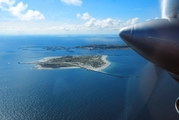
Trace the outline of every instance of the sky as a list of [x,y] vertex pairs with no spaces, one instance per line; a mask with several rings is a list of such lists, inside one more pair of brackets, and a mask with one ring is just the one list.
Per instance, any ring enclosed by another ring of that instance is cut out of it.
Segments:
[[159,0],[0,0],[0,34],[11,34],[15,35],[36,34],[70,34],[118,34],[120,29],[125,26],[138,23],[143,22],[154,19],[161,18],[161,9]]

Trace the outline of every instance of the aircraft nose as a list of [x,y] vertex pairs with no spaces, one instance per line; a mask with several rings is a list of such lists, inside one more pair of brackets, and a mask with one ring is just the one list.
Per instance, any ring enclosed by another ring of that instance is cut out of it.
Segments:
[[125,27],[121,29],[120,30],[119,35],[122,39],[123,40],[129,45],[131,43],[133,34],[133,26],[127,26],[129,27]]

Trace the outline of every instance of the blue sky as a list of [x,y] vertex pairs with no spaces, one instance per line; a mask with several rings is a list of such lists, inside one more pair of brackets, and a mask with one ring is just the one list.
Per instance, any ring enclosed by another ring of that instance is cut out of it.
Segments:
[[160,9],[160,0],[38,0],[34,1],[26,0],[0,0],[0,34],[117,34],[122,27],[133,24],[146,21],[146,20],[151,19],[160,18],[161,14]]

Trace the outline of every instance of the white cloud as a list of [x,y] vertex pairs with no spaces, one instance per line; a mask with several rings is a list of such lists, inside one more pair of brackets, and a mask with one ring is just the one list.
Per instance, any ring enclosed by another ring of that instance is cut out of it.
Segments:
[[94,29],[102,29],[100,30],[109,29],[113,29],[114,30],[119,28],[121,21],[121,20],[109,18],[101,20],[99,19],[92,18],[84,24],[88,27],[90,27]]
[[29,21],[30,20],[37,19],[35,20],[45,19],[45,18],[39,11],[35,10],[29,10],[25,13],[24,13],[28,6],[27,4],[23,4],[22,2],[19,3],[15,6],[13,6],[15,2],[15,0],[0,0],[0,9],[5,10],[9,12],[14,16],[20,19],[21,20]]
[[18,5],[14,7],[12,6],[10,7],[8,11],[13,15],[19,17],[21,16],[21,13],[29,6],[27,4],[25,5],[21,2],[17,4]]
[[17,32],[21,32],[25,29],[23,27],[19,26],[13,26],[15,27],[10,27],[3,30],[9,32],[15,32],[13,31]]
[[[26,22],[1,22],[0,31],[1,34],[10,34],[8,33],[15,34],[118,34],[120,29],[125,26],[134,24],[138,22],[139,18],[136,18],[130,19],[126,21],[122,21],[119,19],[109,18],[99,19],[86,14],[86,16],[90,16],[90,18],[86,17],[87,19],[83,23],[79,24],[75,24],[59,22],[48,22],[42,21],[30,22],[32,21]],[[21,19],[24,20],[28,20],[34,18],[36,17],[34,16],[38,16],[37,18],[39,18],[39,16],[40,13],[32,11],[29,10],[23,17],[21,15]],[[16,15],[20,15],[16,13],[23,13],[24,9],[22,9],[29,6],[22,5],[20,6],[25,6],[23,7],[18,7],[20,8],[15,11],[21,11],[13,13]],[[85,12],[84,14],[77,14],[77,18],[78,17],[82,19],[82,16],[85,16]]]
[[15,0],[0,0],[0,9],[5,10],[7,10],[9,6],[12,6],[15,2]]
[[20,18],[22,20],[28,21],[31,20],[36,19],[37,20],[41,20],[46,18],[42,15],[44,14],[42,14],[38,11],[34,10],[36,11],[30,10],[29,9],[27,13],[22,15]]
[[88,12],[84,13],[82,15],[78,13],[77,16],[79,18],[83,20],[89,20],[91,17]]
[[69,5],[81,6],[82,2],[82,0],[60,0],[63,2]]
[[8,33],[15,34],[118,34],[120,29],[120,28],[124,27],[124,22],[118,19],[114,19],[110,18],[99,20],[101,19],[92,18],[91,19],[82,24],[72,24],[68,23],[52,22],[30,22],[30,20],[27,24],[27,22],[1,22],[0,31],[1,34],[10,34]]
[[87,30],[100,31],[108,31],[106,30],[110,31],[108,30],[114,31],[118,30],[121,23],[121,20],[117,19],[108,18],[104,19],[100,20],[102,19],[93,18],[87,11],[85,14],[84,12],[81,16],[81,14],[77,14],[77,17],[81,19],[87,21],[80,27]]
[[[129,25],[137,23],[137,20],[138,22],[139,18],[134,18],[129,20],[125,22],[120,21],[122,20],[109,18],[103,19],[99,19],[91,17],[89,20],[85,20],[87,21],[83,24],[78,24],[60,23],[56,23],[49,25],[44,25],[47,27],[44,27],[47,33],[49,33],[53,31],[53,33],[58,33],[75,34],[79,34],[83,33],[88,34],[92,33],[93,34],[97,33],[98,34],[118,34],[119,30],[123,27]],[[77,16],[79,16],[78,13]]]
[[130,19],[123,24],[125,26],[127,26],[132,25],[137,23],[139,19],[137,16],[136,18]]

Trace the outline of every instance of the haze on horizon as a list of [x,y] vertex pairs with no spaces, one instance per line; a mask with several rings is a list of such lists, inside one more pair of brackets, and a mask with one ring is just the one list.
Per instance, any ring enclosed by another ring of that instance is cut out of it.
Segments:
[[0,0],[0,35],[6,34],[10,35],[12,34],[19,35],[28,34],[118,34],[120,29],[125,26],[133,24],[151,19],[160,18],[161,14],[160,9],[159,0],[127,0],[123,1],[119,0],[108,0],[104,1],[86,0],[42,0],[35,1],[21,0]]

